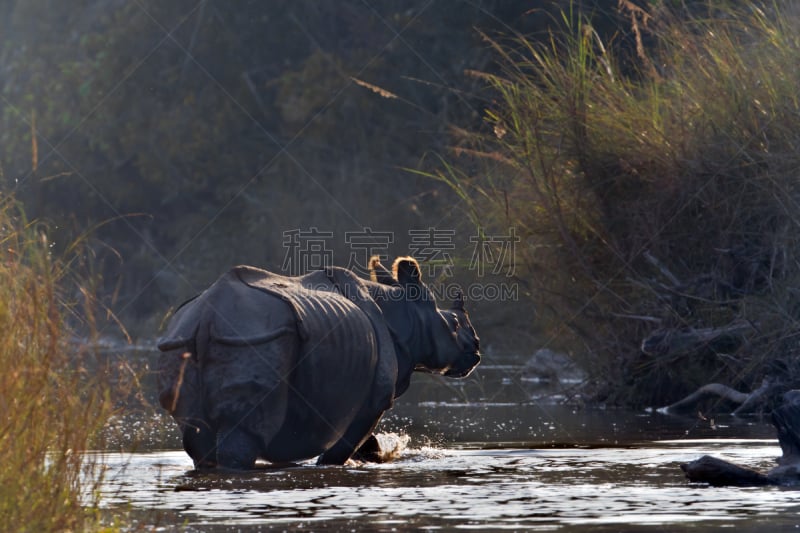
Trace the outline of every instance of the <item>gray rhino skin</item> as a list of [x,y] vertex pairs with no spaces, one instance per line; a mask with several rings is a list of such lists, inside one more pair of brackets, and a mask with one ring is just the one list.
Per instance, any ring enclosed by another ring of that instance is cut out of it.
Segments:
[[374,282],[362,280],[347,270],[334,267],[297,277],[285,277],[244,265],[233,268],[197,297],[183,304],[172,317],[164,338],[159,341],[159,402],[173,416],[182,431],[184,447],[198,468],[222,467],[241,469],[252,468],[258,458],[278,464],[319,456],[320,464],[343,464],[366,442],[385,411],[407,389],[413,370],[432,372],[451,377],[466,377],[480,361],[479,342],[459,297],[453,310],[439,310],[429,289],[421,282],[418,264],[412,258],[398,258],[393,275],[374,258],[371,262]]

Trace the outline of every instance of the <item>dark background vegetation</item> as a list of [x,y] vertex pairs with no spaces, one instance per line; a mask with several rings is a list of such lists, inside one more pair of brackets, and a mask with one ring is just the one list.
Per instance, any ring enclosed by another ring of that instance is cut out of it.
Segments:
[[[717,234],[687,240],[692,228],[705,225],[711,210],[681,220],[679,229],[648,248],[673,208],[695,193],[694,184],[669,196],[636,173],[674,171],[662,161],[688,155],[654,143],[650,161],[598,147],[592,140],[559,170],[586,178],[572,213],[597,215],[605,229],[592,234],[578,224],[559,227],[546,221],[520,167],[506,164],[515,157],[512,135],[489,149],[481,136],[502,140],[508,126],[502,86],[483,74],[513,75],[515,70],[497,49],[523,34],[529,43],[569,45],[569,39],[552,38],[574,32],[581,13],[592,20],[591,37],[613,49],[616,80],[647,80],[655,63],[665,80],[671,66],[640,58],[636,38],[653,58],[664,45],[634,8],[667,9],[680,18],[716,13],[704,2],[413,0],[405,2],[279,0],[263,2],[112,0],[78,1],[0,0],[2,47],[0,58],[0,183],[22,201],[29,217],[47,220],[55,250],[90,230],[89,256],[102,301],[136,338],[155,338],[166,310],[201,290],[230,266],[244,263],[280,271],[286,258],[285,232],[315,228],[334,235],[328,242],[335,264],[348,264],[351,251],[344,234],[367,229],[394,233],[394,242],[379,251],[390,257],[416,252],[453,264],[460,283],[518,283],[518,299],[471,302],[472,316],[489,354],[516,354],[521,363],[542,345],[565,350],[592,372],[598,398],[635,403],[666,403],[707,378],[713,378],[736,346],[714,348],[694,367],[673,353],[654,360],[642,354],[639,343],[657,326],[676,328],[717,327],[743,317],[712,296],[673,289],[666,304],[652,295],[659,265],[687,283],[705,275],[728,284],[735,268],[763,261],[764,240],[749,240],[721,218]],[[511,227],[520,228],[522,240],[510,261],[515,277],[480,275],[470,264],[478,222],[492,235],[506,235]],[[438,247],[415,248],[408,230],[452,230],[445,256],[432,254]],[[747,388],[760,380],[750,345],[747,364],[732,365],[724,376]],[[685,176],[728,176],[717,166],[703,164],[679,167]],[[572,114],[553,115],[559,129],[580,133],[583,124]],[[568,82],[546,97],[557,104],[561,94],[570,95]],[[741,129],[738,146],[763,132]],[[578,256],[551,253],[578,242]],[[456,156],[485,149],[497,158]],[[674,309],[683,304],[694,307],[689,320]],[[773,226],[787,232],[787,218],[776,217]],[[626,396],[608,392],[619,384],[631,392]],[[642,253],[652,250],[659,263],[647,262]],[[637,266],[639,279],[617,263]],[[780,286],[766,285],[786,295],[787,275]],[[100,326],[107,335],[119,334],[116,326]],[[691,378],[665,370],[682,366]],[[461,176],[448,184],[430,177]],[[725,306],[724,319],[707,318]],[[457,173],[440,170],[456,160]],[[432,268],[433,277],[447,275],[446,269]],[[738,191],[742,182],[728,181],[730,191]],[[497,188],[506,179],[523,185]],[[613,215],[623,209],[635,214],[626,218]],[[694,162],[712,143],[693,152]],[[589,195],[595,204],[581,212]],[[751,166],[739,178],[755,175]],[[542,89],[534,77],[529,88]],[[715,188],[723,204],[726,192]]]
[[465,69],[491,69],[492,53],[477,31],[542,33],[553,20],[536,2],[510,1],[318,2],[314,1],[224,2],[211,0],[166,2],[105,0],[59,2],[3,1],[2,101],[2,186],[22,200],[30,216],[51,221],[57,246],[71,240],[71,235],[102,223],[94,232],[97,270],[111,309],[138,335],[152,336],[165,309],[202,289],[228,267],[244,263],[279,270],[285,258],[284,232],[299,229],[333,232],[334,263],[346,264],[350,254],[343,233],[366,229],[395,232],[395,242],[384,253],[392,256],[410,253],[408,229],[455,229],[462,248],[474,232],[456,199],[441,183],[402,170],[424,166],[425,153],[443,153],[450,143],[449,126],[478,127],[483,121],[482,82],[465,75]]

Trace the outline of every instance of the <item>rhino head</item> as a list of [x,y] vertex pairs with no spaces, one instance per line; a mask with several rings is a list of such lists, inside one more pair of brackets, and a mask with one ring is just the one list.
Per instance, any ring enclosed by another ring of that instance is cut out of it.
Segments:
[[419,265],[414,258],[402,257],[395,260],[391,274],[374,257],[370,263],[373,278],[377,283],[372,285],[373,297],[381,308],[398,346],[398,358],[405,358],[408,377],[401,368],[399,383],[406,382],[411,370],[440,374],[449,377],[465,377],[480,363],[479,340],[464,307],[463,295],[459,294],[452,309],[439,310],[433,292],[422,282]]
[[455,334],[457,343],[462,352],[461,356],[442,373],[449,377],[466,377],[480,361],[479,344],[479,339],[470,321],[464,305],[463,293],[459,292],[451,310],[438,311],[447,323],[449,334]]

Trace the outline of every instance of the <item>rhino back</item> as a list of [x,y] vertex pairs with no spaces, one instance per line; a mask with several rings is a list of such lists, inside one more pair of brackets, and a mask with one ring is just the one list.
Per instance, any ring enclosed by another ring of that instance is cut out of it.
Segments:
[[197,336],[207,340],[198,342],[198,357],[201,370],[204,408],[213,425],[218,427],[243,425],[254,433],[274,433],[283,420],[287,399],[287,377],[296,361],[299,342],[294,314],[289,304],[277,296],[250,288],[234,276],[224,276],[208,290]]
[[[356,306],[371,323],[371,329],[377,343],[378,363],[374,384],[374,395],[370,399],[377,410],[384,410],[390,407],[395,394],[395,387],[398,375],[398,360],[394,342],[390,333],[383,313],[370,292],[368,283],[362,280],[351,271],[336,267],[332,267],[311,272],[301,277],[287,277],[251,267],[243,266],[234,269],[236,276],[249,286],[278,295],[291,304],[297,316],[299,333],[304,341],[313,338],[318,338],[325,325],[320,320],[337,320],[337,313],[323,307],[321,301],[313,298],[327,298],[332,302],[348,301]],[[354,310],[348,306],[348,314],[355,314]]]
[[192,352],[203,351],[195,345],[211,335],[221,342],[235,344],[256,344],[274,335],[276,330],[292,321],[283,320],[291,316],[291,310],[277,298],[251,289],[240,280],[233,269],[221,277],[213,284],[199,295],[181,305],[170,320],[165,333],[158,343],[159,349],[163,351],[185,348]]
[[[337,286],[326,286],[320,277],[315,285],[323,290],[310,290],[291,278],[286,278],[248,267],[237,267],[224,275],[198,297],[181,307],[174,316],[160,344],[171,364],[163,364],[162,389],[180,393],[180,410],[207,421],[213,427],[242,427],[261,438],[265,459],[276,461],[301,459],[316,456],[337,441],[365,403],[385,404],[391,401],[396,363],[382,315],[373,301],[354,301],[336,292]],[[183,351],[191,354],[190,369],[181,358]],[[173,395],[164,395],[167,403],[175,403]],[[183,377],[182,390],[174,388]],[[191,370],[180,375],[180,369]]]
[[376,338],[368,317],[352,302],[338,294],[318,291],[308,291],[299,296],[297,301],[305,310],[303,329],[309,335],[301,344],[298,360],[291,372],[290,380],[288,410],[281,430],[269,445],[267,458],[277,461],[316,456],[338,440],[373,393],[378,357]]
[[250,426],[279,425],[283,418],[276,419],[273,414],[265,421],[256,407],[274,391],[271,400],[287,397],[280,378],[290,371],[297,342],[294,316],[288,304],[279,298],[247,287],[231,271],[221,277],[205,291],[179,308],[171,319],[164,336],[158,343],[162,352],[159,363],[159,398],[162,404],[178,421],[191,420],[217,427],[222,423],[237,423],[246,421]]

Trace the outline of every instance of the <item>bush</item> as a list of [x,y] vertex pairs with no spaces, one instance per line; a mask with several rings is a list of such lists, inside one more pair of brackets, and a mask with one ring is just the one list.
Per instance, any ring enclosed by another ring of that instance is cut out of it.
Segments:
[[546,333],[545,342],[571,351],[597,378],[596,397],[617,403],[663,405],[707,381],[720,381],[746,388],[754,387],[768,369],[780,374],[791,373],[798,349],[794,334],[798,319],[797,288],[800,281],[800,247],[798,225],[800,147],[800,34],[794,30],[800,19],[789,3],[750,4],[736,9],[728,3],[708,4],[706,14],[677,11],[660,3],[647,12],[628,2],[619,2],[631,28],[628,38],[603,43],[587,18],[566,12],[563,17],[564,30],[542,43],[520,38],[490,42],[500,60],[499,74],[475,73],[488,81],[493,101],[486,113],[487,131],[465,135],[456,153],[467,159],[438,173],[467,201],[479,225],[516,229],[521,238],[516,271],[530,282],[537,319]]
[[[85,529],[94,518],[90,511],[98,505],[97,489],[103,473],[93,457],[82,453],[99,443],[94,440],[110,412],[109,389],[86,368],[91,362],[87,354],[70,345],[70,336],[65,320],[65,313],[79,311],[71,301],[66,286],[72,286],[71,273],[74,263],[52,257],[50,244],[40,226],[26,222],[13,202],[8,197],[0,198],[0,364],[0,375],[0,529],[7,531],[57,531]],[[73,247],[72,259],[79,259],[79,250]]]

